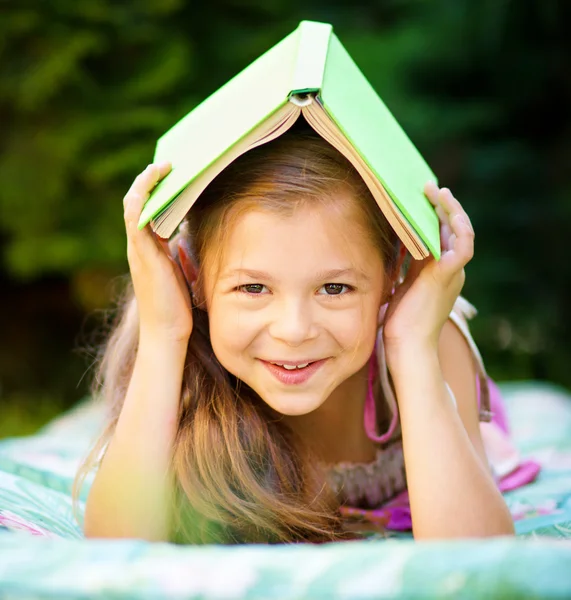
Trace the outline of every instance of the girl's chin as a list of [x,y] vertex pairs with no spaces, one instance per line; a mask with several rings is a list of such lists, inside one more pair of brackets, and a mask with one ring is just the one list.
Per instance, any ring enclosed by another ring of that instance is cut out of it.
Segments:
[[271,408],[285,416],[302,416],[310,413],[318,409],[327,400],[327,395],[308,395],[307,393],[291,394],[284,395],[272,393],[263,393],[259,395]]

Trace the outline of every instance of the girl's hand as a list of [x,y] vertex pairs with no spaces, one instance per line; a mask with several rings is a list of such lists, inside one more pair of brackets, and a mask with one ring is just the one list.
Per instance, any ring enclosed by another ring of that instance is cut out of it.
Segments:
[[143,230],[138,230],[137,225],[144,204],[148,198],[151,191],[163,177],[167,175],[171,168],[169,162],[158,165],[149,165],[135,180],[124,199],[124,214],[127,237],[127,255],[139,313],[139,334],[179,342],[187,342],[192,330],[192,315],[189,289],[182,272],[170,253],[167,239],[158,238],[148,224]]
[[388,352],[400,349],[404,345],[415,344],[437,350],[440,333],[464,284],[465,278],[464,266],[471,260],[474,250],[474,232],[469,218],[458,202],[447,188],[439,189],[434,182],[428,182],[424,189],[426,195],[435,208],[440,221],[441,245],[442,255],[438,262],[431,256],[421,261],[412,260],[405,279],[396,289],[385,312],[384,321],[384,341]]

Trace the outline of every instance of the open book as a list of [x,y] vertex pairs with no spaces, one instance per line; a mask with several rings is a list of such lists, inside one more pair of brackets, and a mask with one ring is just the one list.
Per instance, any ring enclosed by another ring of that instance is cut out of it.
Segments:
[[388,221],[414,258],[425,258],[431,253],[438,260],[440,256],[439,219],[423,191],[425,181],[437,179],[418,151],[339,41],[329,24],[303,20],[296,29],[191,111],[158,140],[154,161],[171,161],[173,170],[156,187],[143,209],[139,223],[140,229],[150,222],[153,230],[161,237],[170,237],[208,184],[228,165],[242,154],[283,134],[302,116],[311,127],[349,160],[362,177]]

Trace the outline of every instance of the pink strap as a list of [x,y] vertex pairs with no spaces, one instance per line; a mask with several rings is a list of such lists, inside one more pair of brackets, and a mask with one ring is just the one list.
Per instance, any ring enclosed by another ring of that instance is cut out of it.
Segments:
[[392,402],[393,413],[390,425],[388,431],[382,435],[378,435],[377,430],[377,423],[376,406],[373,391],[373,384],[377,371],[377,354],[375,346],[369,362],[368,379],[368,387],[364,410],[364,425],[367,436],[373,441],[377,443],[386,443],[392,436],[396,428],[398,421],[398,409],[396,402]]

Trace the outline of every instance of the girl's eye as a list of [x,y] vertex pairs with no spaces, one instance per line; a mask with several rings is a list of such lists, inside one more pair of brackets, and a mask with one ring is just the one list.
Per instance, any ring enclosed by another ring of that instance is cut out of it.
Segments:
[[265,287],[264,285],[260,284],[246,284],[238,287],[238,291],[240,291],[249,294],[255,295],[260,294],[264,291]]
[[348,292],[352,290],[350,286],[343,284],[333,283],[329,283],[324,285],[321,289],[325,290],[325,295],[341,295]]
[[[335,283],[327,283],[319,289],[324,291],[320,291],[320,295],[335,296],[343,295],[354,290],[350,285]],[[268,291],[267,287],[262,284],[244,284],[236,288],[238,292],[245,293],[249,295],[259,295],[267,293]]]

